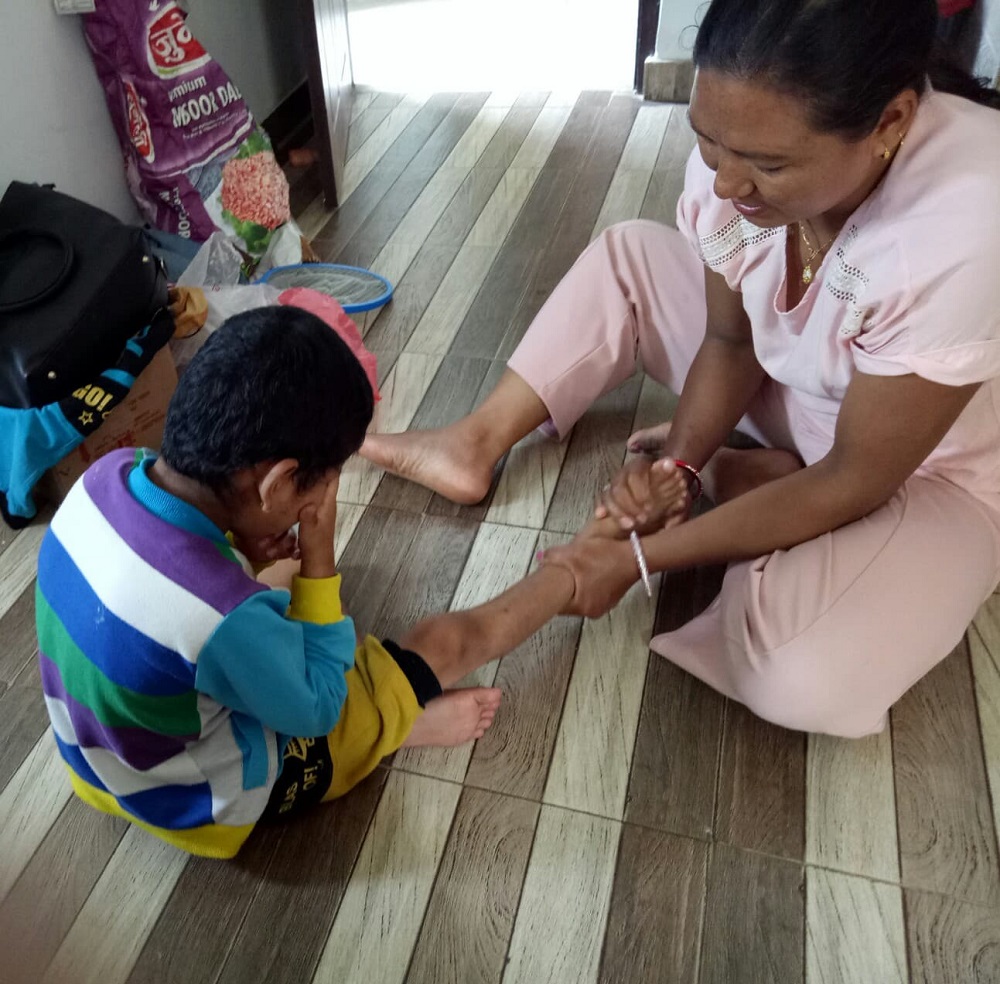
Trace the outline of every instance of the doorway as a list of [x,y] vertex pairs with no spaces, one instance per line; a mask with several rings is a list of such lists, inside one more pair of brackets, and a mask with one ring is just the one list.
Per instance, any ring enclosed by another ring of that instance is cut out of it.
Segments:
[[[501,3],[484,0],[351,0],[348,11],[355,84],[385,91],[425,91],[610,89],[631,90],[635,84],[640,1],[647,8],[651,0],[507,0]],[[652,33],[655,44],[655,14]]]

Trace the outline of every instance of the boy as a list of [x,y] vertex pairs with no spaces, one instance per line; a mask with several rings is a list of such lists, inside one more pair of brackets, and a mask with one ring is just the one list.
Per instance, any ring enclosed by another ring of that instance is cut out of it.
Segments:
[[[423,619],[397,642],[356,639],[353,622],[342,613],[333,545],[339,468],[359,448],[373,413],[372,390],[360,365],[334,331],[306,311],[282,306],[234,316],[214,334],[188,368],[169,407],[161,456],[128,450],[111,453],[92,466],[57,511],[39,553],[37,620],[43,690],[56,739],[76,793],[91,806],[128,819],[185,851],[221,859],[234,856],[259,820],[282,817],[343,794],[401,745],[459,744],[481,736],[492,721],[501,695],[491,688],[441,690],[515,646],[571,601],[574,577],[564,568],[546,566],[483,607]],[[255,581],[253,563],[295,555],[302,561],[289,593]]]

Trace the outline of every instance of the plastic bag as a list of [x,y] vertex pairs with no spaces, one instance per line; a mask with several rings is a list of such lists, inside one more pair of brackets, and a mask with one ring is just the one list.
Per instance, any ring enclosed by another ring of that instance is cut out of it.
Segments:
[[288,183],[274,157],[268,136],[257,126],[237,87],[192,34],[176,0],[96,0],[96,12],[84,16],[85,33],[125,158],[127,184],[146,220],[159,229],[203,242],[218,228],[252,258],[263,256],[276,229],[290,219]]
[[223,234],[216,232],[203,244],[177,281],[177,286],[188,287],[199,287],[207,290],[239,284],[243,259],[240,253]]

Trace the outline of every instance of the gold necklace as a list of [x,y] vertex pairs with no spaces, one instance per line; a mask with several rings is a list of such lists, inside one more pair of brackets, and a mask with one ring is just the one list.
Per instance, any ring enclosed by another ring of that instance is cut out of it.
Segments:
[[811,264],[814,259],[828,248],[836,238],[836,234],[829,239],[826,243],[821,246],[813,248],[807,236],[802,223],[797,223],[802,240],[805,245],[806,249],[811,251],[805,260],[801,278],[803,284],[808,286],[814,278],[814,275]]

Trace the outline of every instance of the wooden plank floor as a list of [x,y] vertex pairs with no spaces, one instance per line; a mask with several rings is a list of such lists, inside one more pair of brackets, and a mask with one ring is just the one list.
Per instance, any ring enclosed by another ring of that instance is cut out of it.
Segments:
[[[47,726],[34,659],[33,567],[44,522],[17,535],[0,528],[0,929],[2,982],[377,984],[660,982],[746,984],[998,984],[1000,980],[1000,596],[991,597],[954,653],[898,703],[885,734],[856,743],[784,732],[726,701],[645,648],[651,631],[679,624],[708,603],[719,586],[718,569],[662,576],[655,604],[635,590],[604,620],[557,619],[517,651],[473,676],[506,693],[494,727],[475,747],[400,753],[345,799],[288,826],[260,830],[232,864],[191,859],[72,800]],[[292,175],[303,224],[324,259],[370,265],[396,281],[396,300],[362,324],[380,363],[379,427],[433,426],[467,411],[488,389],[549,291],[588,241],[611,222],[640,216],[671,222],[691,141],[682,110],[613,93],[363,93],[356,98],[345,203],[332,213],[309,196],[316,186],[309,173]],[[339,549],[350,607],[366,630],[391,634],[427,612],[476,604],[525,574],[538,545],[558,542],[585,519],[596,487],[619,465],[630,429],[670,415],[674,399],[648,380],[636,379],[601,401],[562,445],[531,437],[511,452],[485,503],[464,509],[353,461],[343,478]]]

